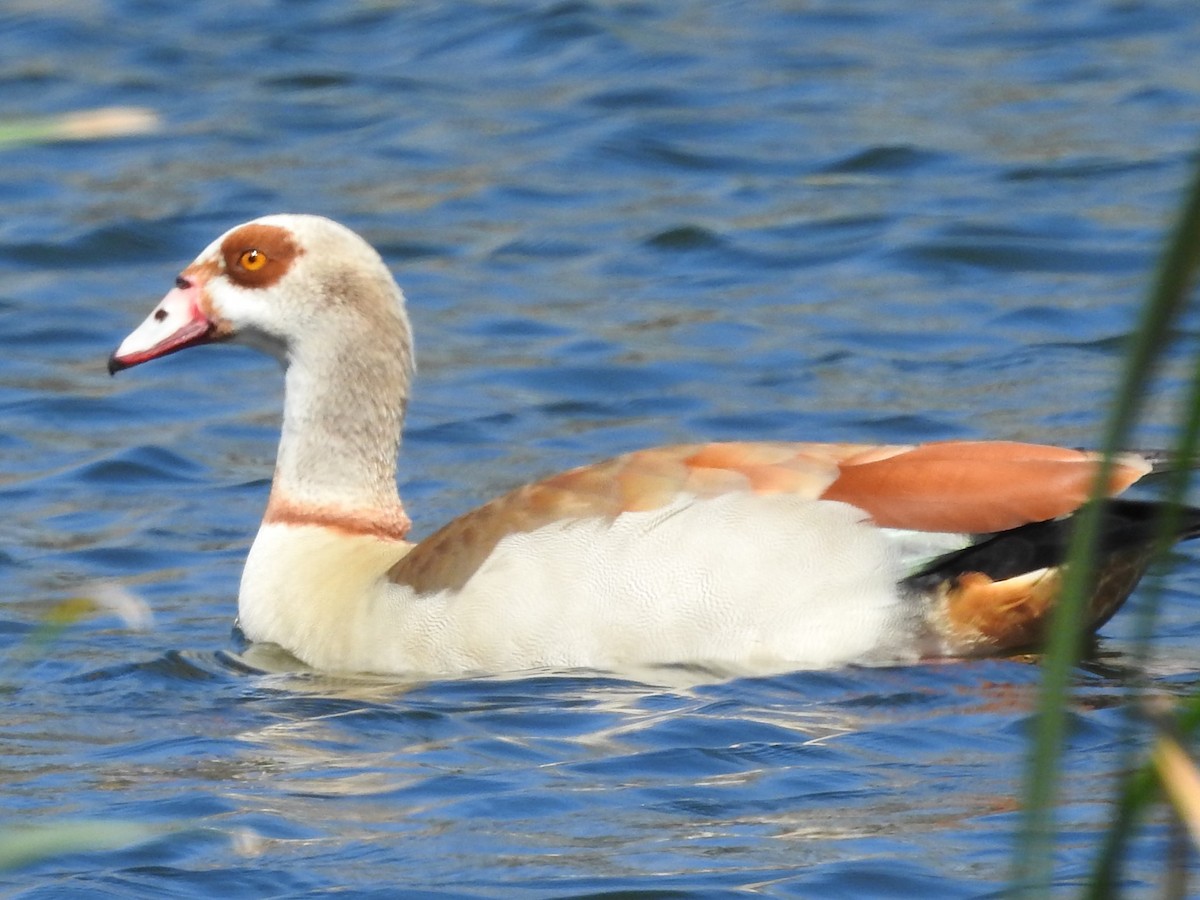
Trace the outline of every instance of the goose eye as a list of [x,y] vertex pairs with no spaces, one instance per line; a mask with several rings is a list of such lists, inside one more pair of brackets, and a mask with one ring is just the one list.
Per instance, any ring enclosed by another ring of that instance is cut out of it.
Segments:
[[266,263],[268,259],[267,255],[258,249],[250,249],[242,252],[238,260],[239,264],[244,270],[252,272],[260,270]]

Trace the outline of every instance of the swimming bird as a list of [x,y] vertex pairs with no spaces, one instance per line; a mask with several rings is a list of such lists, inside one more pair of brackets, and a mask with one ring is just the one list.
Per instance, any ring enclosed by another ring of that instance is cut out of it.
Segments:
[[[232,228],[204,249],[140,326],[122,341],[107,364],[112,373],[197,345],[237,341],[276,357],[286,371],[281,440],[264,516],[245,563],[238,596],[238,624],[249,641],[276,643],[313,668],[327,671],[448,674],[572,666],[607,670],[676,662],[768,670],[997,654],[1037,645],[1060,587],[1071,519],[1088,500],[1100,460],[1096,453],[1009,441],[948,441],[915,445],[784,442],[699,443],[637,450],[519,487],[413,542],[396,484],[397,459],[414,370],[412,337],[403,294],[380,255],[354,231],[321,216],[271,215]],[[1091,628],[1099,628],[1123,603],[1146,568],[1157,512],[1155,503],[1104,500],[1099,578],[1089,611]],[[1115,496],[1153,469],[1153,460],[1131,452],[1116,458],[1106,488]],[[1179,539],[1200,534],[1200,510],[1183,516]]]

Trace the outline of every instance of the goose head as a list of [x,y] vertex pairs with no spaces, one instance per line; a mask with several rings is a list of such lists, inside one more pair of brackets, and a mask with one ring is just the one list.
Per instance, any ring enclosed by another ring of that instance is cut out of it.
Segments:
[[124,339],[108,360],[110,374],[201,344],[233,341],[259,349],[280,361],[286,370],[284,413],[270,508],[366,512],[391,522],[404,523],[395,485],[395,465],[413,370],[412,338],[402,293],[379,254],[356,233],[328,219],[306,215],[271,215],[237,226],[216,239],[179,274],[176,283],[141,324]]
[[305,357],[355,356],[381,347],[410,358],[411,336],[402,295],[385,263],[368,243],[347,227],[320,216],[287,214],[262,217],[230,229],[210,244],[177,276],[175,284],[138,328],[130,333],[110,357],[108,364],[110,374],[191,347],[212,342],[235,342],[257,348],[287,365]]

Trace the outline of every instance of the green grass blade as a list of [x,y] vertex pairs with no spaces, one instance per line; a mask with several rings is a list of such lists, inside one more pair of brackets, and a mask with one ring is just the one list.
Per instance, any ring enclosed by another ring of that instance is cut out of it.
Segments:
[[161,123],[158,114],[152,110],[138,107],[106,107],[51,116],[0,119],[0,149],[12,146],[65,141],[93,140],[151,133],[160,129]]
[[69,854],[123,849],[156,838],[163,830],[134,822],[114,820],[94,821],[61,820],[42,825],[0,827],[0,871],[6,871]]
[[[1014,892],[1046,893],[1052,881],[1055,825],[1054,808],[1057,799],[1061,754],[1064,745],[1071,674],[1078,661],[1082,643],[1084,610],[1092,579],[1093,562],[1099,523],[1098,507],[1092,506],[1082,511],[1073,539],[1061,598],[1053,616],[1047,642],[1036,724],[1027,774],[1025,821],[1014,866]],[[1200,168],[1194,175],[1181,216],[1170,236],[1156,272],[1152,292],[1142,310],[1138,327],[1126,358],[1120,389],[1108,420],[1103,443],[1105,460],[1097,479],[1097,489],[1107,482],[1111,468],[1111,456],[1123,445],[1136,420],[1137,413],[1161,351],[1168,344],[1171,330],[1184,308],[1200,254]]]

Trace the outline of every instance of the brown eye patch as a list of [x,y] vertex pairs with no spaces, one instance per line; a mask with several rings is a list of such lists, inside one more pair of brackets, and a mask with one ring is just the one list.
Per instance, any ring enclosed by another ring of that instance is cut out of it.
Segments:
[[288,230],[275,225],[249,224],[233,230],[221,243],[221,253],[224,261],[226,274],[235,282],[248,288],[264,288],[273,285],[286,273],[295,259],[303,253],[303,249],[297,244]]

